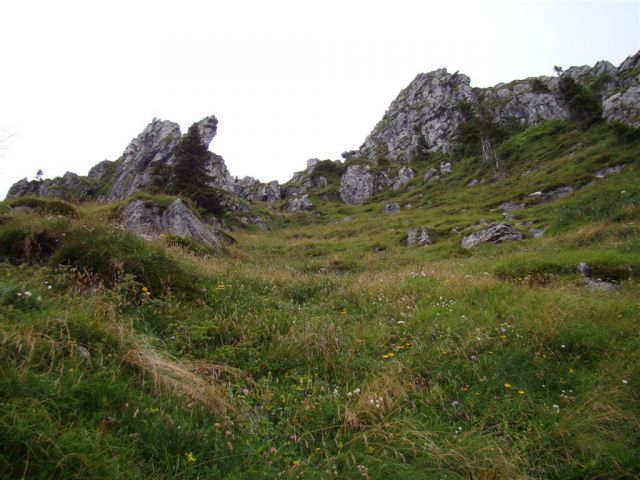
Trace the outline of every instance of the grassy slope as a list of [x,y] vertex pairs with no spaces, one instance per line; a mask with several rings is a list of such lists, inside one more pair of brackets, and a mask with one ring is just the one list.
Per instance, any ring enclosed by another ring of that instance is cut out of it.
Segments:
[[[222,256],[195,255],[165,240],[149,244],[107,227],[109,208],[94,206],[79,208],[79,218],[12,214],[0,209],[0,246],[4,258],[24,258],[22,264],[0,263],[0,478],[507,478],[636,478],[640,473],[640,343],[639,331],[640,207],[638,144],[622,144],[602,125],[583,133],[564,125],[545,126],[547,135],[528,131],[502,146],[509,176],[489,184],[491,173],[474,158],[462,159],[451,174],[425,190],[419,179],[430,164],[419,165],[413,187],[394,195],[384,192],[370,204],[354,208],[333,201],[310,213],[285,217],[271,233],[238,232],[238,245]],[[502,217],[489,209],[506,200],[532,203],[515,218],[548,228],[544,239],[462,250],[451,230]],[[595,170],[625,162],[628,169],[553,203],[536,205],[525,195],[564,184],[586,186]],[[589,291],[574,271],[583,259],[591,263],[599,276],[617,280],[622,288],[612,293]],[[408,226],[432,227],[437,243],[430,247],[407,249],[403,244]],[[380,213],[385,201],[413,205],[390,217]],[[485,184],[465,189],[463,184],[474,177],[487,179]],[[70,261],[76,268],[56,268],[59,259]]]

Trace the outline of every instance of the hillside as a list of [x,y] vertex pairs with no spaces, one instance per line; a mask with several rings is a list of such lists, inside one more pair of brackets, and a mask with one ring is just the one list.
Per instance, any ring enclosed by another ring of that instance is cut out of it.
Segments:
[[[99,164],[87,178],[70,174],[60,179],[17,183],[0,210],[0,478],[637,478],[640,474],[640,335],[638,330],[640,287],[640,132],[637,128],[637,53],[617,68],[607,69],[610,85],[584,66],[534,86],[558,107],[530,113],[540,100],[514,83],[484,92],[470,90],[461,103],[458,93],[469,83],[458,74],[456,95],[435,95],[425,83],[449,74],[439,71],[419,76],[415,85],[404,90],[359,150],[346,153],[343,161],[312,160],[285,185],[231,177],[222,158],[209,151],[207,164],[222,210],[209,212],[193,199],[152,188],[153,163],[172,166],[181,128],[169,121],[154,120],[127,148],[119,160]],[[406,105],[414,90],[431,92],[422,99],[449,98],[437,117]],[[211,116],[196,123],[204,145],[213,140],[218,120]],[[490,103],[493,93],[509,102]]]

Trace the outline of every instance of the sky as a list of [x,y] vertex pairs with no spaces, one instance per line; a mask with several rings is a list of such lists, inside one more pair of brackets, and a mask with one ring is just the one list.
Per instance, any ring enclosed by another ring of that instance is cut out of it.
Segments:
[[189,125],[212,113],[219,119],[218,132],[209,149],[223,156],[232,176],[250,175],[265,181],[287,181],[294,172],[305,168],[307,158],[339,159],[341,152],[359,147],[398,93],[418,74],[442,67],[470,75],[472,86],[483,87],[530,76],[553,75],[553,66],[592,65],[603,58],[617,65],[640,49],[640,1],[422,0],[367,1],[249,0],[160,0],[94,1],[6,0],[0,3],[0,43],[3,47],[0,66],[0,199],[14,182],[25,177],[33,178],[40,168],[48,178],[72,171],[82,175],[102,159],[115,160],[154,117],[178,122],[185,133]]

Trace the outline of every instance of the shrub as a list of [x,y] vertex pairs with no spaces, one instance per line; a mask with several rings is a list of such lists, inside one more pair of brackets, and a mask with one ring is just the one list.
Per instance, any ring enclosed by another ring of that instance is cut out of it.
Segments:
[[572,120],[580,122],[588,126],[601,120],[602,118],[602,109],[599,99],[571,77],[566,75],[560,79],[559,86],[559,92],[561,97],[569,109],[570,115]]
[[161,293],[165,294],[172,293],[191,298],[198,296],[197,278],[176,261],[168,256],[160,247],[151,244],[131,233],[114,230],[104,227],[92,228],[89,236],[85,229],[78,229],[68,234],[51,258],[50,263],[54,265],[69,265],[81,272],[90,272],[94,278],[110,287],[116,285],[125,275],[130,274],[139,282],[150,289],[153,294]]

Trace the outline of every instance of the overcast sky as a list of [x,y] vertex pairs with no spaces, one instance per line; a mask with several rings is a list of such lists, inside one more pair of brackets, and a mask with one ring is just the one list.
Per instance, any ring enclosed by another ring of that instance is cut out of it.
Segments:
[[4,0],[0,4],[0,128],[14,132],[0,153],[0,199],[12,183],[43,168],[46,177],[61,175],[68,170],[84,175],[98,160],[118,158],[130,141],[155,117],[179,122],[183,130],[206,115],[215,114],[219,121],[218,135],[209,149],[223,156],[232,175],[285,181],[311,157],[338,159],[342,151],[358,148],[398,93],[419,73],[442,67],[469,75],[473,86],[481,87],[528,76],[553,74],[552,66],[590,65],[603,58],[617,65],[640,48],[640,1],[458,1],[448,0],[340,1],[326,0],[128,1]]

